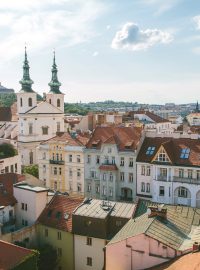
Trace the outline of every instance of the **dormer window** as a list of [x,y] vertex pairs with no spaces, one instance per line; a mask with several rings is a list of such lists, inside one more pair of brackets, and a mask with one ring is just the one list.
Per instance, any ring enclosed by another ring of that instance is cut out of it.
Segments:
[[151,146],[147,148],[146,155],[150,155],[149,156],[153,155],[155,151],[155,147],[153,146]]
[[157,159],[156,157],[156,161],[161,162],[169,162],[169,159],[165,151],[164,150],[163,148],[158,154]]
[[181,151],[180,158],[183,159],[188,159],[189,158],[190,150],[189,148],[185,148],[181,149]]

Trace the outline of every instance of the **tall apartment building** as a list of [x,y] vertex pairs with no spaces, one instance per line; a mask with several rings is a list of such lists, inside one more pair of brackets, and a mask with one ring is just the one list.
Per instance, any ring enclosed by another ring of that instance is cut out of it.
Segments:
[[156,137],[147,137],[145,138],[137,157],[137,196],[148,198],[155,202],[170,204],[175,204],[186,205],[196,207],[200,207],[200,139],[198,139],[198,135],[194,135],[183,136],[176,134],[174,136]]
[[38,149],[39,175],[39,179],[43,180],[46,187],[63,192],[67,192],[72,193],[72,192],[79,193],[83,194],[84,190],[84,152],[83,154],[85,139],[79,136],[72,138],[71,134],[67,133],[56,133],[58,135],[45,142],[41,143]]
[[120,199],[125,201],[134,200],[136,193],[136,153],[140,142],[141,134],[141,128],[121,127],[97,127],[95,130],[86,146],[85,153],[85,196],[111,200],[118,200]]

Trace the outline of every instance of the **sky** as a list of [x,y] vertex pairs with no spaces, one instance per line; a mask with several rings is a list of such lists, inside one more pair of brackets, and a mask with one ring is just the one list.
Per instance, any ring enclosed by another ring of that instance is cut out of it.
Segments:
[[30,70],[30,77],[34,81],[33,89],[40,94],[49,90],[48,84],[51,78],[51,68],[53,56],[53,50],[55,49],[59,80],[62,84],[61,90],[65,95],[65,102],[85,102],[110,100],[157,104],[172,102],[179,104],[200,101],[200,0],[194,0],[49,0],[0,0],[0,83],[9,88],[14,88],[17,93],[20,89],[19,81],[22,77],[22,68],[24,57],[24,47],[26,43]]

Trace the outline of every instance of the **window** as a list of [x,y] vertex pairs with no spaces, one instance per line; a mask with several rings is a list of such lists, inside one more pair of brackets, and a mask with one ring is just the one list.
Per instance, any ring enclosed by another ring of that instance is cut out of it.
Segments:
[[43,165],[43,173],[46,173],[46,165]]
[[14,171],[14,166],[12,164],[10,168],[11,173],[15,172]]
[[60,122],[57,122],[57,132],[60,132]]
[[110,173],[109,178],[109,179],[112,183],[113,179],[113,175],[114,174]]
[[15,165],[15,173],[17,173],[17,162]]
[[146,176],[150,176],[151,174],[151,170],[150,166],[146,166],[148,167],[145,169],[147,169],[146,172]]
[[29,123],[29,135],[32,135],[33,133],[33,124],[31,123]]
[[124,164],[124,157],[121,157],[120,162],[120,166],[122,166],[123,168]]
[[24,226],[28,226],[28,221],[26,220],[24,220]]
[[47,126],[43,126],[42,129],[42,134],[44,135],[48,135],[48,127]]
[[100,186],[98,184],[96,187],[96,193],[99,194],[100,192]]
[[72,162],[72,155],[69,155],[69,162]]
[[60,211],[57,211],[55,217],[57,218],[55,219],[60,219],[62,215]]
[[57,99],[57,107],[60,107],[60,99]]
[[104,162],[105,164],[109,164],[109,157],[107,156],[104,157]]
[[188,169],[188,178],[191,179],[193,178],[193,171],[190,169]]
[[88,192],[92,191],[91,190],[91,184],[88,184],[87,189]]
[[33,154],[32,150],[29,154],[29,158],[30,164],[33,164]]
[[25,206],[25,209],[23,210],[27,211],[27,204],[23,205]]
[[112,197],[113,195],[113,188],[109,188],[109,196]]
[[[81,192],[82,188],[81,189],[81,184],[79,182],[77,185],[77,191],[80,192]],[[69,190],[72,190],[72,188],[70,186],[71,189]]]
[[49,103],[51,104],[51,99],[49,99]]
[[91,237],[87,237],[87,245],[92,246],[92,238]]
[[91,161],[91,156],[89,154],[87,157],[87,163],[90,163]]
[[183,169],[179,169],[179,178],[183,178],[184,176],[184,170]]
[[21,209],[24,210],[24,203],[21,203]]
[[150,155],[149,156],[153,155],[155,151],[155,147],[153,146],[149,147],[148,146],[146,153],[146,155]]
[[129,182],[132,183],[133,181],[133,173],[129,173]]
[[92,258],[91,257],[87,257],[87,264],[88,266],[92,266]]
[[46,157],[46,152],[43,152],[43,158],[45,161]]
[[45,237],[48,237],[48,229],[45,229],[44,232]]
[[107,187],[103,186],[102,193],[105,197],[106,194],[106,188]]
[[167,177],[167,168],[160,168],[160,176],[165,177]]
[[23,105],[23,102],[21,97],[20,99],[20,107],[24,106]]
[[199,181],[200,179],[200,170],[197,170],[196,175],[196,177]]
[[181,151],[180,158],[183,159],[188,159],[190,153],[190,149],[188,148],[185,148],[181,149]]
[[133,158],[130,158],[129,161],[129,167],[133,167]]
[[57,239],[59,240],[63,239],[62,238],[61,232],[57,232]]
[[62,248],[58,248],[57,251],[58,258],[59,257],[63,256],[62,255]]
[[120,179],[123,183],[124,179],[124,172],[120,172]]
[[96,171],[91,171],[90,174],[91,178],[95,178],[93,179],[97,178],[97,174]]
[[112,153],[112,148],[109,147],[108,149],[108,153]]
[[178,192],[178,197],[180,197],[187,198],[188,196],[188,190],[184,187],[179,187]]
[[59,167],[59,175],[62,175],[62,169],[63,168]]
[[54,167],[54,175],[57,175],[57,167]]
[[81,176],[81,169],[77,169],[77,177],[80,178]]
[[80,155],[77,155],[77,163],[80,163],[81,161]]
[[5,169],[5,173],[8,173],[9,171],[9,166],[6,166]]
[[159,196],[164,196],[165,194],[164,186],[160,186],[159,189]]
[[45,188],[46,186],[46,179],[43,179],[44,185]]
[[31,107],[32,107],[32,98],[29,98],[28,101],[28,106]]
[[145,175],[145,166],[143,164],[141,167],[141,175]]
[[103,173],[103,180],[106,181],[107,175],[106,177],[106,173]]
[[69,168],[69,176],[70,178],[74,175],[73,174],[72,168]]
[[141,192],[145,192],[145,183],[143,181],[141,184]]
[[96,156],[96,164],[99,164],[100,162],[100,156],[98,156],[100,155]]
[[57,181],[54,181],[54,190],[57,190]]
[[149,193],[150,193],[150,183],[147,183],[146,186],[146,192]]
[[115,164],[115,157],[112,157],[112,164]]
[[169,158],[168,158],[166,153],[163,148],[158,154],[157,159],[155,159],[159,162],[169,162]]

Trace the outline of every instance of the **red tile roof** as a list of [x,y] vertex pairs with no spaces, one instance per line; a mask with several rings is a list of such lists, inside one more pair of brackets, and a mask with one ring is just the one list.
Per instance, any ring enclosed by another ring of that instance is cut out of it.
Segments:
[[41,143],[42,144],[47,144],[49,142],[64,142],[68,145],[73,146],[83,146],[83,143],[79,140],[79,136],[78,138],[72,138],[70,134],[67,132],[58,132],[56,136],[46,141]]
[[34,253],[34,251],[6,242],[0,240],[0,270],[3,270],[12,269],[21,262],[22,262],[25,257],[33,253]]
[[[97,127],[93,133],[87,145],[86,144],[86,148],[93,148],[100,149],[102,144],[105,143],[112,144],[116,143],[117,146],[119,151],[132,150],[136,150],[137,147],[141,137],[142,131],[142,129],[137,127],[114,127],[108,126],[110,127]],[[131,146],[127,147],[127,144],[130,144],[131,141]],[[97,143],[95,148],[94,142],[99,142]]]
[[[66,195],[56,194],[52,199],[48,205],[43,211],[38,219],[38,222],[49,227],[51,227],[56,228],[56,229],[65,231],[70,232],[72,231],[72,214],[75,209],[83,202],[83,198],[70,197]],[[67,213],[69,215],[68,219],[64,219]]]
[[98,168],[101,170],[112,171],[118,170],[117,166],[115,165],[102,165]]
[[22,175],[12,173],[8,173],[6,174],[1,174],[0,177],[0,206],[4,206],[13,205],[17,202],[14,196],[13,195],[13,184],[18,183],[25,180],[25,177]]
[[[195,166],[200,166],[200,139],[180,138],[171,138],[167,137],[163,138],[161,137],[157,137],[151,138],[147,137],[144,141],[140,150],[138,154],[137,161],[138,162],[145,162],[150,163],[152,162],[160,147],[163,146],[169,157],[172,163],[172,165]],[[185,148],[189,148],[190,149],[190,153],[188,159],[186,159],[180,158],[181,150]],[[155,151],[154,151],[153,155],[148,155],[146,154],[148,147],[155,147]]]

